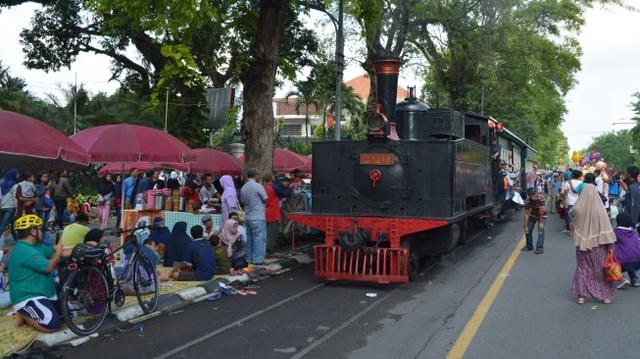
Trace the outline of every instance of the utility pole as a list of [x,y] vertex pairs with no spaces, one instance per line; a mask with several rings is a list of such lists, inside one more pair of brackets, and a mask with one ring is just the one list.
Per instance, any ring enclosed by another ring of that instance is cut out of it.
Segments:
[[344,44],[343,13],[343,0],[339,0],[338,7],[338,27],[336,35],[336,52],[335,56],[336,68],[336,90],[335,113],[334,120],[335,118],[335,140],[338,141],[341,139],[341,121],[342,99],[342,87],[344,63]]
[[164,128],[164,132],[167,133],[168,133],[168,107],[169,91],[168,86],[166,90],[165,103],[165,111]]
[[75,74],[75,78],[73,94],[73,99],[74,103],[73,110],[73,134],[77,134],[77,71]]
[[485,85],[483,80],[481,88],[481,115],[484,116],[484,111],[485,93]]

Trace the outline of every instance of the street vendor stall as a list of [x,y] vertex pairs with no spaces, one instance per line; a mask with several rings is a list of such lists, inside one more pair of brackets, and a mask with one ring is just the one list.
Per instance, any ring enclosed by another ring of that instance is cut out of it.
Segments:
[[[201,218],[208,214],[200,213],[181,212],[171,211],[163,212],[166,227],[170,230],[172,230],[174,225],[178,222],[187,222],[187,232],[188,234],[191,228],[197,225],[202,225]],[[209,214],[212,218],[214,226],[219,227],[222,222],[222,218],[221,214]]]

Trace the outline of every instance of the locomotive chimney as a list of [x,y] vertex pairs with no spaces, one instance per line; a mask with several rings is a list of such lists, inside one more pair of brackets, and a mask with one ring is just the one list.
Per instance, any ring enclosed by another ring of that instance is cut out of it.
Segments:
[[394,139],[398,139],[395,128],[396,126],[396,106],[397,92],[398,76],[400,68],[402,62],[398,59],[394,58],[384,58],[380,59],[374,60],[374,65],[377,81],[377,106],[389,121],[389,126],[388,133],[390,138]]

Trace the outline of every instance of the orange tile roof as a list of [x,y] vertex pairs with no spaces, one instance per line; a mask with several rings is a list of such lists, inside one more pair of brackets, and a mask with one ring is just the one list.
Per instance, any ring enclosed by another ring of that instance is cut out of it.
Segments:
[[[276,105],[275,112],[275,116],[301,115],[304,115],[305,111],[304,104],[300,108],[300,114],[296,110],[296,106],[298,98],[292,97],[288,99],[282,98],[274,98],[273,101]],[[309,105],[309,115],[317,115],[318,112],[314,104]]]
[[[354,93],[362,99],[367,100],[369,96],[370,90],[370,81],[369,77],[365,75],[361,75],[346,82],[345,84],[353,89]],[[402,87],[398,86],[397,89],[397,97],[402,99],[407,98],[409,94],[408,90]]]

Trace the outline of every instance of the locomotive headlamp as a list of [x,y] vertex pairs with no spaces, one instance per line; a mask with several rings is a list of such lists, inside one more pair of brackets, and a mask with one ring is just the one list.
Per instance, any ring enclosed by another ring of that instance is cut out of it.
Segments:
[[370,134],[382,131],[387,123],[387,119],[382,113],[378,112],[369,112],[367,115],[367,126]]

